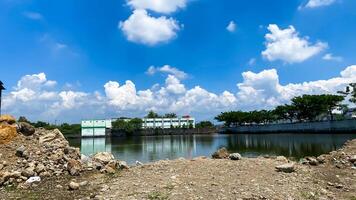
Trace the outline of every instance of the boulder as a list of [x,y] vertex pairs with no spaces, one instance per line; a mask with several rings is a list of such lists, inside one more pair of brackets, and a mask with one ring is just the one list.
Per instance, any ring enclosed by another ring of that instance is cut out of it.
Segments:
[[40,163],[36,166],[35,171],[35,172],[39,174],[45,171],[46,169],[46,167],[41,163]]
[[17,131],[15,126],[4,124],[0,124],[0,144],[5,144],[12,141],[17,135]]
[[68,161],[67,168],[67,169],[70,175],[75,176],[79,175],[81,170],[82,170],[82,166],[80,162],[77,160],[71,159]]
[[0,118],[0,124],[8,125],[12,125],[16,123],[16,119],[12,116],[10,115],[1,115]]
[[322,164],[325,163],[326,159],[324,155],[321,155],[316,158],[318,162]]
[[30,124],[26,122],[19,122],[18,124],[19,132],[26,136],[30,136],[34,134],[35,132],[35,128]]
[[117,164],[117,168],[122,170],[123,169],[129,169],[129,168],[128,164],[124,161],[119,161]]
[[21,172],[21,175],[28,178],[34,176],[35,174],[35,168],[33,167],[27,167],[26,169]]
[[107,152],[101,152],[96,154],[95,154],[93,158],[93,161],[97,162],[103,165],[105,165],[109,163],[110,161],[114,160],[114,156],[111,153]]
[[295,171],[295,167],[294,163],[288,163],[286,164],[280,165],[275,167],[277,171],[281,172],[290,173]]
[[212,154],[212,158],[215,159],[227,159],[229,156],[229,154],[226,148],[222,148],[218,150]]
[[242,158],[242,156],[238,153],[233,153],[229,155],[229,158],[232,160],[241,160]]

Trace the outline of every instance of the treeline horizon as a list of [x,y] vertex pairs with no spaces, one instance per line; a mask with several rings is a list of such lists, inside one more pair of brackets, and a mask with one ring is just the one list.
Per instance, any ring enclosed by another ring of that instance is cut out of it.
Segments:
[[[236,126],[256,124],[266,124],[274,122],[308,122],[319,120],[326,117],[330,120],[334,120],[336,116],[340,119],[345,119],[345,115],[348,110],[348,105],[341,103],[345,100],[347,96],[350,96],[349,102],[356,103],[356,83],[352,83],[347,86],[345,91],[337,91],[338,95],[329,94],[313,95],[304,95],[295,97],[291,99],[291,103],[289,104],[280,105],[270,110],[262,109],[264,110],[242,111],[235,111],[223,112],[214,118],[220,122],[224,122],[225,127],[233,125]],[[342,113],[338,115],[333,114],[333,110],[338,110]]]

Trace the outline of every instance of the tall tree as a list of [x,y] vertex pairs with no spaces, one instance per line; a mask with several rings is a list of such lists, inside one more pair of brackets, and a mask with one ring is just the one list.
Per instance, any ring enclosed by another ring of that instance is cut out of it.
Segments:
[[166,113],[164,116],[164,118],[177,118],[177,114],[173,113]]
[[146,117],[147,118],[160,118],[160,116],[152,110],[150,111],[149,112]]

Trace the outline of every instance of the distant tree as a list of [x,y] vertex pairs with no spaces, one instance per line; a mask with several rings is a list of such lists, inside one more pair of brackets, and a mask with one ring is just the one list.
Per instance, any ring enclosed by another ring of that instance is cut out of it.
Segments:
[[338,91],[338,93],[343,95],[345,97],[350,96],[349,101],[353,103],[356,103],[356,83],[351,83],[347,86],[346,87],[345,91]]
[[196,124],[196,128],[210,128],[214,127],[214,124],[212,122],[208,121],[202,121]]
[[320,95],[319,98],[321,98],[322,104],[323,105],[324,105],[327,112],[329,114],[330,120],[333,120],[333,116],[332,111],[336,109],[340,109],[339,110],[344,106],[340,103],[345,100],[344,96],[336,95],[324,94],[326,95]]
[[291,123],[296,117],[296,113],[297,115],[296,109],[293,105],[289,105],[285,104],[285,105],[278,106],[272,111],[276,118],[276,119],[281,120],[289,120]]
[[160,118],[160,116],[152,110],[150,111],[149,112],[146,117],[147,118]]
[[20,116],[18,120],[18,122],[25,122],[29,123],[29,122],[26,117],[22,116]]
[[177,115],[174,113],[166,113],[164,116],[164,118],[177,118]]
[[135,132],[135,131],[139,131],[142,127],[142,123],[143,123],[142,119],[138,118],[134,118],[127,121],[123,120],[124,119],[119,119],[115,121],[112,123],[113,129],[116,129],[121,130],[129,134],[131,134]]

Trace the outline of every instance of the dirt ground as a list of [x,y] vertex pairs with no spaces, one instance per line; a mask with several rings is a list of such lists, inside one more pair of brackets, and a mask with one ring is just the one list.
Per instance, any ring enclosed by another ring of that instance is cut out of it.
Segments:
[[[226,159],[218,160],[203,158],[197,158],[192,160],[180,159],[169,161],[165,160],[133,167],[126,170],[120,170],[113,174],[101,174],[97,172],[87,172],[77,177],[69,176],[47,177],[38,184],[27,188],[9,187],[0,187],[0,199],[140,199],[159,200],[170,199],[174,200],[193,199],[242,199],[246,200],[259,199],[315,199],[356,200],[356,170],[354,165],[348,161],[351,155],[356,155],[356,140],[347,143],[344,148],[326,155],[324,164],[313,166],[306,164],[296,164],[296,172],[290,173],[276,172],[275,167],[288,161],[273,158],[246,158],[236,161]],[[89,183],[76,190],[68,190],[68,183],[74,179],[78,182],[86,181]]]

